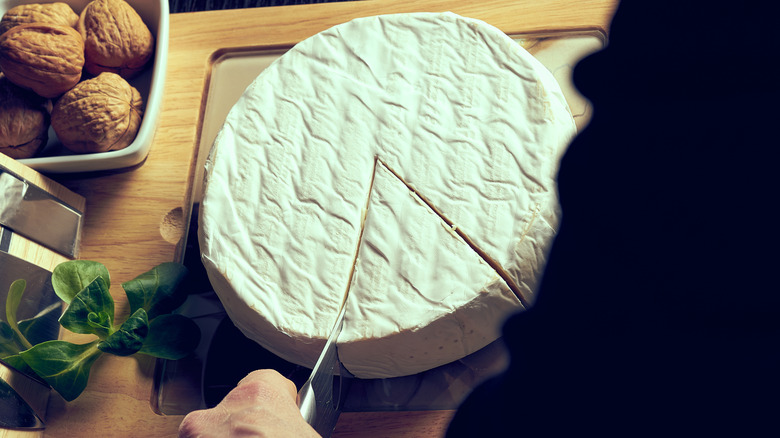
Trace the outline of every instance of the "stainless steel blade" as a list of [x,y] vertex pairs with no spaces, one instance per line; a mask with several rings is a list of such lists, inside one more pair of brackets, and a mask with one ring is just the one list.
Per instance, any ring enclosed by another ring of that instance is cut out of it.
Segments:
[[[13,255],[0,251],[0,306],[4,307],[11,284],[18,279],[25,279],[26,287],[17,311],[17,321],[25,327],[25,333],[29,341],[34,344],[58,338],[59,330],[58,320],[62,312],[61,300],[56,295],[51,284],[51,272]],[[1,314],[0,319],[5,319],[5,313]],[[38,376],[30,376],[37,380]],[[23,321],[30,321],[25,325]]]
[[61,200],[37,186],[0,166],[0,224],[40,244],[60,253],[74,258],[78,255],[83,219],[83,213],[68,205]]
[[[16,316],[22,330],[30,342],[34,344],[58,338],[59,331],[58,319],[61,314],[62,306],[51,285],[51,273],[47,270],[0,250],[0,304],[4,307],[11,284],[18,279],[25,279],[26,285]],[[24,399],[4,380],[0,378],[0,427],[10,429],[42,429],[45,425]],[[37,375],[27,375],[45,385]],[[1,319],[6,319],[4,313]],[[4,239],[0,235],[0,242]]]
[[298,394],[299,406],[301,413],[308,423],[323,437],[329,437],[333,431],[341,412],[349,387],[351,376],[341,363],[338,358],[336,341],[343,327],[346,306],[342,306],[341,311],[309,378],[301,388]]
[[23,398],[4,380],[0,379],[0,427],[8,429],[43,429],[45,426],[43,422]]
[[0,225],[0,251],[5,252],[9,252],[11,240],[13,233],[11,230],[4,227]]
[[[347,305],[347,300],[354,277],[364,230],[362,225],[358,238],[358,244],[349,277],[348,287],[343,297],[339,314],[308,380],[302,387],[298,394],[299,408],[304,418],[322,437],[329,437],[335,428],[347,395],[351,380],[353,376],[348,372],[339,359],[336,341],[343,328]],[[365,224],[366,216],[368,212],[371,198],[378,159],[374,159],[374,172],[373,172],[362,213],[361,224]]]

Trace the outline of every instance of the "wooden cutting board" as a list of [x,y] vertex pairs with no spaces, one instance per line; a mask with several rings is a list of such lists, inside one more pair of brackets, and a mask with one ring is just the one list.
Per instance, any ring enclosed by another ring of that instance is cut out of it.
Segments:
[[[618,0],[529,0],[496,1],[368,0],[336,3],[174,14],[170,16],[169,56],[163,103],[159,124],[147,161],[133,169],[90,175],[57,175],[56,180],[88,201],[80,258],[101,261],[113,276],[111,292],[117,304],[117,315],[127,311],[124,294],[119,285],[160,263],[179,259],[189,219],[194,177],[198,170],[197,146],[200,142],[212,65],[226,51],[285,49],[322,30],[358,17],[390,13],[449,11],[488,22],[509,34],[541,34],[559,31],[597,31],[605,34]],[[58,437],[109,436],[175,436],[182,416],[159,416],[153,409],[155,362],[144,358],[103,356],[93,366],[88,387],[78,399],[69,403],[52,396],[46,417],[46,436]],[[357,412],[342,414],[334,437],[421,437],[442,436],[454,411],[419,411],[415,412]]]

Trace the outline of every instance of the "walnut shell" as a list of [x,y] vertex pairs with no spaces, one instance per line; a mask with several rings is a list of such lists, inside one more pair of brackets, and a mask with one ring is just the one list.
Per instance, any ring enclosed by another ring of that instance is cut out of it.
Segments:
[[48,131],[50,120],[51,102],[28,90],[20,88],[9,81],[4,75],[0,74],[0,152],[14,159],[21,159],[33,157],[48,142]]
[[114,72],[127,79],[131,78],[140,73],[152,57],[154,50],[154,38],[149,29],[135,10],[125,0],[94,0],[85,7],[80,16],[78,27],[85,42],[85,70],[92,75],[97,75],[102,72]]
[[15,6],[7,11],[0,20],[0,34],[20,24],[35,23],[43,23],[64,25],[75,28],[77,25],[79,17],[68,4],[60,2],[40,4],[28,4]]
[[140,93],[118,74],[105,72],[94,78],[82,81],[58,100],[52,111],[51,124],[60,140],[66,148],[76,153],[92,153],[123,149],[132,143],[140,127],[143,114],[143,101]]
[[10,81],[19,86],[31,89],[41,96],[51,98],[58,96],[71,88],[80,80],[84,61],[84,44],[81,35],[73,28],[66,26],[41,23],[32,23],[15,26],[0,36],[0,68]]

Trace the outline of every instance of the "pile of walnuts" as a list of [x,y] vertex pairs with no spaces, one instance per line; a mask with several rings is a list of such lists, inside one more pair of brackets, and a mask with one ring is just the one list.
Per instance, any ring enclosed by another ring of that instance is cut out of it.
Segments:
[[78,16],[66,3],[33,4],[21,5],[8,10],[0,22],[0,152],[17,159],[33,157],[47,142],[49,123],[64,147],[75,153],[89,153],[123,149],[133,142],[140,126],[143,113],[143,101],[139,92],[127,82],[141,72],[154,56],[154,37],[136,11],[124,0],[92,0]]

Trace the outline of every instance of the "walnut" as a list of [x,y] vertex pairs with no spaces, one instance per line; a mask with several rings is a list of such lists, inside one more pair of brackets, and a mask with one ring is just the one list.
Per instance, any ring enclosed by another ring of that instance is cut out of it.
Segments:
[[140,73],[151,58],[154,52],[154,38],[149,29],[135,10],[125,0],[94,0],[85,7],[80,16],[78,27],[85,41],[85,70],[92,75],[96,75],[102,72],[115,72],[128,80]]
[[22,89],[11,82],[0,73],[0,152],[14,159],[21,159],[33,157],[48,142],[48,131],[50,120],[51,102],[28,90]]
[[105,71],[94,78],[82,81],[58,100],[52,111],[51,124],[58,137],[66,148],[77,153],[89,153],[123,149],[132,143],[140,127],[143,113],[143,102],[140,93],[118,74]]
[[31,89],[41,96],[51,98],[58,96],[71,88],[80,80],[84,61],[84,44],[81,35],[73,28],[66,26],[41,23],[32,23],[15,26],[0,36],[0,69],[10,81],[19,86]]
[[78,22],[79,17],[68,4],[60,2],[55,3],[18,5],[10,9],[5,13],[0,21],[0,35],[15,26],[28,23],[43,23],[64,25],[75,28]]

